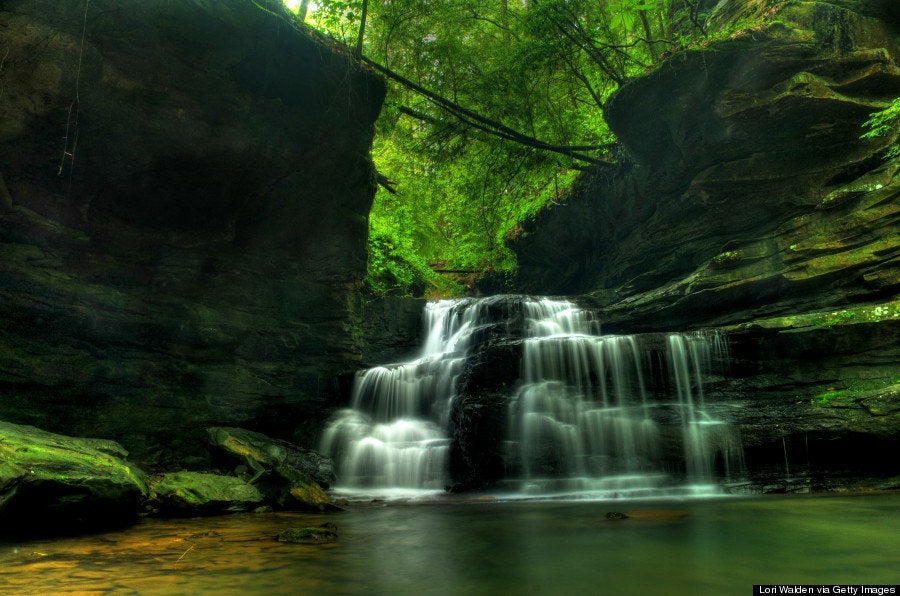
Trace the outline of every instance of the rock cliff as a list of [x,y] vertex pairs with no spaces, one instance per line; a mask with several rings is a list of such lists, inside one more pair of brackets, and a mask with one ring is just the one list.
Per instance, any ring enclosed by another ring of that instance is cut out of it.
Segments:
[[9,0],[0,4],[0,103],[0,394],[0,418],[76,435],[104,436],[120,441],[141,463],[168,463],[204,443],[203,428],[213,425],[240,425],[284,435],[305,422],[313,428],[339,376],[358,367],[361,305],[355,294],[365,270],[367,217],[376,184],[368,149],[385,91],[382,81],[346,55],[247,0],[204,1],[64,2]]
[[706,46],[678,52],[648,74],[621,87],[604,110],[628,157],[621,167],[585,174],[564,204],[539,214],[511,243],[519,259],[519,288],[532,293],[587,294],[605,311],[606,331],[656,331],[721,326],[730,333],[737,365],[730,397],[746,405],[744,429],[749,444],[782,456],[782,446],[814,436],[823,441],[846,438],[850,460],[882,440],[894,445],[900,436],[897,293],[900,283],[898,228],[900,163],[883,159],[884,151],[899,135],[861,140],[862,122],[900,94],[900,6],[881,0],[764,3],[750,0],[721,1],[712,19],[722,27],[748,16],[763,24],[736,31]]

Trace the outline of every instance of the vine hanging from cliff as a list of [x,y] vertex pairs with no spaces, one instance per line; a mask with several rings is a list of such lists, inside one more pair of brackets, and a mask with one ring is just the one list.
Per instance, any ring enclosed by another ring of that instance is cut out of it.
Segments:
[[90,0],[85,0],[81,35],[79,47],[78,59],[75,76],[74,91],[74,97],[68,109],[63,144],[63,150],[58,169],[58,175],[62,176],[68,160],[69,185],[71,186],[74,169],[79,129],[80,99],[80,82],[87,26],[87,22]]

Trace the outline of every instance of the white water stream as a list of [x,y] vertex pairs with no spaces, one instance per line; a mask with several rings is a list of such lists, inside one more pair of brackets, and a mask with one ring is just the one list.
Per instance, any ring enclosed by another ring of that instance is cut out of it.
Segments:
[[[525,320],[508,328],[524,330],[519,381],[509,397],[502,488],[518,495],[621,497],[709,494],[719,492],[717,481],[743,468],[739,438],[727,422],[708,414],[703,382],[724,372],[727,361],[727,342],[723,335],[699,332],[669,335],[655,374],[665,377],[666,387],[650,395],[645,377],[652,368],[652,353],[641,348],[640,336],[603,336],[592,312],[565,300],[510,296],[484,299],[444,300],[427,304],[425,314],[426,336],[421,354],[410,362],[373,368],[357,374],[350,407],[337,413],[326,430],[320,449],[335,460],[339,489],[358,494],[381,494],[442,490],[449,483],[450,417],[460,378],[481,329],[504,321],[493,320],[498,310]],[[506,301],[522,308],[506,309],[490,308]]]
[[458,378],[465,363],[473,330],[479,325],[479,302],[472,300],[446,300],[428,303],[425,312],[425,344],[418,358],[406,363],[373,368],[358,373],[354,385],[350,409],[340,410],[326,430],[320,450],[335,460],[339,476],[339,487],[355,489],[374,488],[443,490],[448,481],[447,464],[449,441],[446,431]]

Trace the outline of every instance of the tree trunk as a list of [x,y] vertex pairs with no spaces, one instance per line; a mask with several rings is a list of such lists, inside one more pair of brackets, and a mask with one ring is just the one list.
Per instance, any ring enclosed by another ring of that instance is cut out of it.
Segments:
[[363,0],[360,20],[360,24],[357,42],[355,50],[356,57],[361,57],[362,55],[364,37],[367,15],[368,0]]
[[638,13],[645,34],[646,42],[650,55],[652,65],[653,64],[657,63],[659,59],[655,47],[651,26],[647,17],[646,11],[639,9]]

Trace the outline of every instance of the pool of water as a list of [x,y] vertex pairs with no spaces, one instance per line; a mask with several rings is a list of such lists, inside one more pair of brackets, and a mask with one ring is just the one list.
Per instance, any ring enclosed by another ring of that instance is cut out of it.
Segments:
[[[0,544],[0,593],[8,594],[356,594],[752,594],[752,584],[896,584],[900,578],[900,493],[857,495],[774,496],[704,500],[559,502],[462,501],[451,497],[414,502],[355,504],[345,512],[323,515],[272,513],[183,520],[148,519],[127,530],[81,537]],[[338,525],[338,541],[322,545],[284,544],[273,539],[281,529],[328,523]],[[608,519],[611,512],[625,513],[625,519]]]

